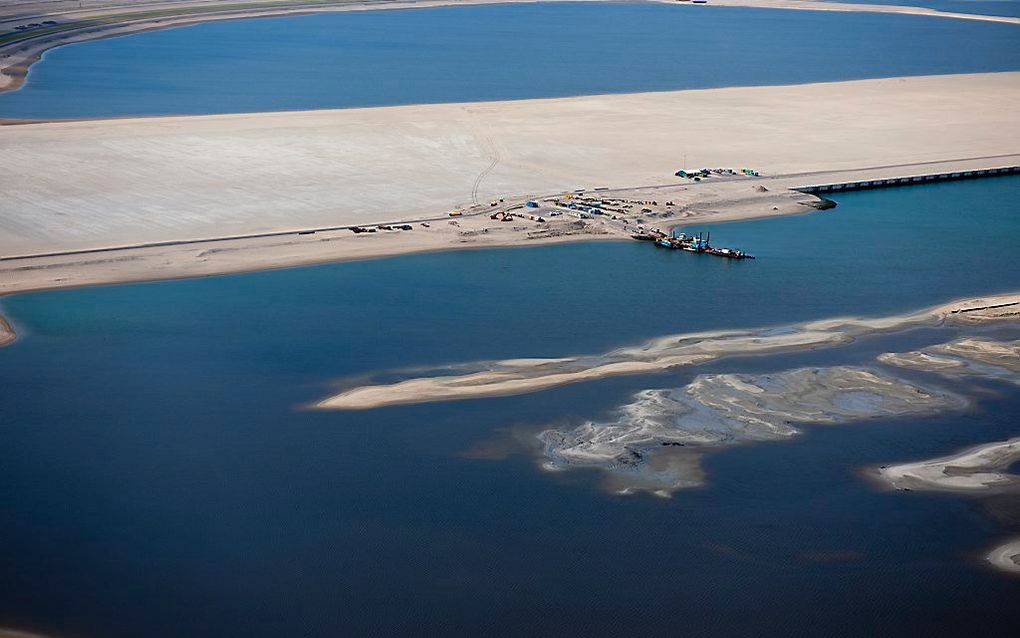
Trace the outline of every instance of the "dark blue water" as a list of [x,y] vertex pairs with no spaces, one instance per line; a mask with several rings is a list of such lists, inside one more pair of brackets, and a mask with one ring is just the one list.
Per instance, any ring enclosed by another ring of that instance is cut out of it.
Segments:
[[891,15],[637,4],[577,4],[571,3],[460,7],[405,11],[386,11],[223,22],[71,45],[51,50],[31,71],[24,89],[0,96],[0,117],[53,118],[239,112],[510,99],[750,85],[769,85],[896,76],[1017,70],[1020,66],[1020,30],[1015,25]]
[[[669,499],[606,497],[586,473],[545,476],[526,455],[487,461],[462,454],[507,428],[599,416],[640,388],[678,385],[698,371],[606,380],[525,396],[348,413],[302,411],[298,406],[327,394],[332,379],[397,367],[515,356],[594,352],[647,337],[702,328],[775,324],[840,314],[890,314],[963,296],[1020,288],[1019,177],[842,195],[838,209],[798,217],[715,226],[712,239],[758,253],[757,261],[735,263],[628,242],[436,254],[226,277],[30,294],[3,300],[22,337],[0,353],[0,574],[0,625],[78,636],[128,637],[435,634],[538,635],[1008,635],[1020,622],[1020,583],[982,567],[975,557],[1009,531],[955,497],[877,492],[855,474],[859,466],[945,454],[960,447],[1020,434],[1020,394],[984,394],[974,414],[818,429],[793,442],[741,447],[709,458],[709,487]],[[836,362],[898,346],[864,340],[853,348],[713,364],[715,370]]]

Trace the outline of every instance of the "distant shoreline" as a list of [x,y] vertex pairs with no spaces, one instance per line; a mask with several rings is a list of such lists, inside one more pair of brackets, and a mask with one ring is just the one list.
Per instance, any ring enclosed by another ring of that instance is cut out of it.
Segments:
[[[33,31],[7,33],[0,36],[0,93],[17,90],[22,87],[32,66],[49,50],[63,45],[224,20],[264,18],[352,11],[430,8],[440,7],[544,2],[549,0],[324,0],[318,2],[289,2],[285,0],[239,3],[216,7],[187,0],[181,0],[175,7],[156,10],[126,11],[121,7],[115,6],[98,9],[57,12],[51,14],[26,16],[25,20],[68,17],[68,21]],[[711,0],[710,6],[741,7],[772,9],[881,13],[1020,24],[1020,18],[1015,17],[946,12],[920,7],[820,2],[816,0]],[[688,2],[664,0],[631,0],[646,3],[690,5]],[[597,0],[551,0],[555,2],[597,2]],[[18,22],[15,15],[3,21],[9,23]]]

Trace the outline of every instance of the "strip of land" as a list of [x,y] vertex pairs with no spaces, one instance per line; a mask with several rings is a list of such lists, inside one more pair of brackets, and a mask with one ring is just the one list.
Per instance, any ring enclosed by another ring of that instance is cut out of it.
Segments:
[[[819,200],[788,189],[809,184],[1013,165],[1020,161],[1020,125],[1011,106],[1020,102],[1020,72],[888,79],[773,87],[754,87],[485,103],[428,105],[324,111],[42,123],[5,128],[0,145],[0,294],[57,287],[202,275],[425,251],[627,236],[640,216],[615,224],[603,219],[493,222],[488,215],[540,197],[596,187],[659,203],[647,225],[740,219],[808,211]],[[716,177],[697,183],[672,176],[686,154],[689,165],[758,169],[761,177]],[[414,222],[414,231],[353,235],[346,227],[391,222]],[[453,208],[464,212],[455,226],[447,215]]]
[[526,394],[565,385],[625,375],[646,374],[711,362],[724,357],[769,354],[844,345],[863,335],[900,331],[919,326],[937,326],[946,323],[977,323],[1015,320],[1020,306],[1020,292],[957,301],[907,314],[873,318],[843,317],[785,326],[780,330],[770,327],[670,335],[641,344],[600,354],[554,359],[525,359],[471,362],[457,365],[468,372],[450,375],[446,371],[432,376],[419,376],[392,383],[352,387],[315,403],[312,407],[318,409],[357,410],[389,406]]
[[[72,43],[212,21],[342,11],[423,8],[427,7],[537,1],[533,0],[243,0],[216,2],[205,0],[92,0],[86,6],[79,2],[28,0],[24,2],[9,2],[0,7],[0,91],[17,89],[22,85],[30,68],[48,49]],[[1019,18],[940,11],[921,7],[821,2],[814,0],[712,0],[713,5],[824,11],[888,13],[1019,24]],[[676,5],[681,4],[670,0],[649,0]],[[699,5],[698,11],[711,8]]]

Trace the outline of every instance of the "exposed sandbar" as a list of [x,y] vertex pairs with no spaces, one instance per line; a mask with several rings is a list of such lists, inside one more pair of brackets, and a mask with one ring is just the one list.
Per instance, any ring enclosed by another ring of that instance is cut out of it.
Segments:
[[1006,473],[1007,468],[1020,458],[1020,436],[1009,440],[981,445],[953,455],[922,461],[885,466],[879,469],[878,474],[891,485],[899,489],[911,489],[945,491],[986,492],[990,490],[1013,489],[1020,487],[1020,475]]
[[15,340],[16,334],[13,328],[7,319],[0,314],[0,347],[7,345]]
[[0,628],[0,638],[53,638],[53,635],[46,635],[38,633],[23,631],[12,629]]
[[995,548],[988,553],[986,557],[990,564],[1004,571],[1011,573],[1020,575],[1020,538],[1008,542]]
[[[875,471],[882,481],[897,489],[954,492],[975,495],[1001,494],[1013,499],[1020,488],[1020,475],[1009,472],[1010,468],[1020,457],[1020,436],[1003,441],[984,444],[947,456],[926,460],[882,466]],[[981,377],[1020,383],[1020,341],[999,341],[984,337],[968,337],[906,353],[885,353],[878,358],[884,364],[939,374],[950,378]],[[1020,540],[1015,540],[994,549],[986,555],[987,562],[1004,571],[1020,574]],[[983,313],[991,313],[1001,318],[1017,319],[1013,306],[990,304],[976,316],[963,313],[961,319],[968,323]]]
[[[740,443],[788,438],[799,433],[796,423],[836,424],[874,418],[926,414],[963,407],[967,402],[952,395],[916,385],[877,371],[854,367],[800,368],[773,374],[756,375],[734,374],[702,375],[681,389],[647,389],[636,394],[632,402],[620,407],[614,420],[607,422],[590,421],[570,430],[550,429],[541,433],[547,470],[589,466],[615,474],[615,483],[623,486],[621,491],[651,490],[660,494],[701,484],[704,476],[697,461],[706,450]],[[666,461],[652,461],[664,453]],[[684,463],[676,463],[679,452]]]
[[902,353],[885,353],[879,356],[879,361],[885,364],[931,372],[953,377],[962,376],[975,376],[1001,379],[1020,385],[1020,340],[1008,341],[1001,341],[980,337],[967,337],[947,343],[930,346],[917,351]]
[[[927,460],[883,466],[877,470],[878,477],[896,489],[952,492],[977,496],[997,494],[1015,498],[1020,489],[1020,475],[1009,472],[1009,468],[1020,458],[1020,436],[1003,441],[984,444],[948,456]],[[986,554],[985,559],[994,567],[1013,574],[1020,574],[1020,537],[996,547]]]
[[947,321],[991,321],[1016,318],[1009,309],[1020,308],[1020,292],[1011,294],[957,301],[908,314],[876,318],[844,317],[792,325],[779,330],[768,328],[692,333],[662,337],[634,347],[626,347],[602,354],[553,359],[476,362],[464,365],[473,372],[455,375],[418,377],[391,384],[362,386],[349,389],[320,401],[312,406],[321,409],[365,409],[405,404],[522,394],[564,385],[622,375],[649,373],[708,362],[727,356],[774,353],[846,344],[865,334],[897,331],[924,325],[939,325]]

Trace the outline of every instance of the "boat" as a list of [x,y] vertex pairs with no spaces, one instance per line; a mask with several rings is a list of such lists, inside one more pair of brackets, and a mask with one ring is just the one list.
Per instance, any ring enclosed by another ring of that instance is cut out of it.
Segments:
[[650,232],[642,231],[631,234],[631,238],[642,241],[653,241],[657,247],[682,250],[695,253],[705,253],[730,259],[754,259],[754,257],[740,250],[729,248],[715,248],[709,244],[710,234],[704,236],[700,233],[690,236],[685,233],[678,233],[668,236],[656,230]]

